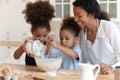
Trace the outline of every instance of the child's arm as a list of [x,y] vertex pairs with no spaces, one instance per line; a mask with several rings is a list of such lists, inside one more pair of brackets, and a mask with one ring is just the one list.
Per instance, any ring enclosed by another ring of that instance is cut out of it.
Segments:
[[72,58],[77,58],[78,57],[78,53],[75,51],[69,48],[63,46],[58,43],[57,41],[53,40],[52,42],[51,40],[51,45],[62,52],[68,56]]
[[59,50],[68,56],[72,58],[76,58],[79,57],[77,52],[69,48],[63,46],[59,44],[56,40],[56,36],[54,35],[52,36],[50,36],[48,42],[49,40],[49,44],[55,48]]
[[19,59],[23,53],[25,51],[21,48],[23,47],[21,46],[15,51],[14,56],[15,59]]
[[51,51],[51,47],[49,41],[47,41],[46,44],[46,49],[45,53],[46,55],[50,55],[51,54],[50,49]]
[[78,57],[78,53],[75,51],[69,48],[59,45],[58,45],[54,48],[56,48],[68,56],[72,58],[77,58]]
[[19,59],[24,52],[26,52],[26,47],[25,49],[26,44],[28,41],[29,40],[25,40],[25,42],[15,51],[14,56],[15,59]]

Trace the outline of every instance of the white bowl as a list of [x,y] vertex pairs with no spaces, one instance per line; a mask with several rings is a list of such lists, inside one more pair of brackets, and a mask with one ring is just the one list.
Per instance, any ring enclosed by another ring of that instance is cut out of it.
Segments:
[[62,61],[62,57],[58,56],[46,56],[42,58],[38,58],[36,57],[35,59],[37,66],[39,69],[39,70],[44,71],[48,70],[47,69],[47,68],[57,70],[60,68]]

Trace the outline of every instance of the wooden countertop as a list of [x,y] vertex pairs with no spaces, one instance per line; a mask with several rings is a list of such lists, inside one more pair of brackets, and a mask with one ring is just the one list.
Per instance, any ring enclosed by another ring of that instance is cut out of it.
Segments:
[[0,41],[0,46],[19,46],[23,43],[21,42],[9,41]]
[[[20,65],[16,64],[4,63],[3,66],[7,66],[7,65],[11,67],[13,69],[17,69],[21,72],[19,76],[19,80],[32,80],[36,80],[34,79],[32,78],[35,77],[39,78],[40,79],[36,79],[37,80],[80,80],[80,71],[69,70],[65,70],[68,72],[72,72],[72,74],[61,74],[58,72],[63,70],[59,70],[57,73],[57,76],[54,78],[48,78],[45,72],[43,72],[39,71],[37,67],[30,66]],[[114,72],[113,74],[105,75],[99,74],[99,77],[98,75],[97,80],[114,80]]]

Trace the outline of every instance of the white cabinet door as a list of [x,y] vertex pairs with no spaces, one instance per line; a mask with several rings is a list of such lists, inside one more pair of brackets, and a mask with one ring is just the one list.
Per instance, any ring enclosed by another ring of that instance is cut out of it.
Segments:
[[15,51],[18,47],[8,46],[0,46],[0,63],[10,63],[21,64],[25,64],[25,53],[19,58],[21,59],[15,60],[13,56]]

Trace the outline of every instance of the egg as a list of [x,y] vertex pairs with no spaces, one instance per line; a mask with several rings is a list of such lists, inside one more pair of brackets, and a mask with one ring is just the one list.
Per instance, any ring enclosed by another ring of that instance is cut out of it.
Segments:
[[14,74],[16,74],[16,70],[13,69],[12,72]]
[[5,76],[9,76],[10,75],[9,71],[5,68],[2,69],[2,74]]

